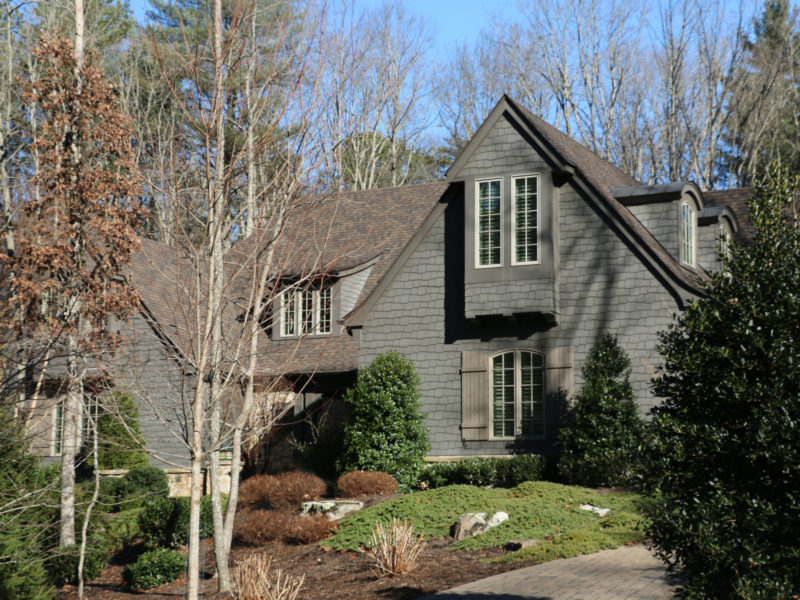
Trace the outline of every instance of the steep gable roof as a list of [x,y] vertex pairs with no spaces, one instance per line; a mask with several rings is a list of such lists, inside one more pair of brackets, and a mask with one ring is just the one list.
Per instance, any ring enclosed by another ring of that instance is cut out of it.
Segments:
[[748,209],[745,201],[753,195],[753,187],[746,187],[734,189],[709,191],[703,192],[703,197],[704,201],[707,206],[729,206],[733,211],[739,226],[738,230],[734,235],[735,239],[746,242],[753,239],[754,231],[748,217]]
[[[583,180],[594,194],[602,203],[611,218],[618,222],[631,236],[631,241],[641,248],[647,260],[670,280],[682,289],[694,294],[700,293],[699,280],[703,275],[680,264],[672,256],[644,226],[611,192],[612,188],[628,187],[642,185],[638,181],[595,153],[515,103],[511,98],[505,95],[501,101],[506,103],[510,111],[520,119],[548,152],[556,155],[562,164],[574,169],[576,177]],[[677,298],[681,303],[683,298]]]

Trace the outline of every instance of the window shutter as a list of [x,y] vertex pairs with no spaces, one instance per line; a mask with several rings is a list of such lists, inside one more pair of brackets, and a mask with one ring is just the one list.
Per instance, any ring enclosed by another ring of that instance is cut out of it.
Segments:
[[461,379],[462,389],[462,411],[461,432],[462,440],[471,441],[488,440],[490,431],[490,360],[488,355],[479,352],[469,351],[462,351]]
[[545,436],[550,437],[556,435],[557,429],[561,424],[571,398],[573,394],[574,381],[573,368],[573,347],[557,347],[548,351],[545,356]]

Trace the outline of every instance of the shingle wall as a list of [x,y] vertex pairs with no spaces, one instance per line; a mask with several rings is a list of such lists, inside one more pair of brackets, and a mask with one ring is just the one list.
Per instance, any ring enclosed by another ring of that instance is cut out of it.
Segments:
[[[677,307],[677,302],[581,196],[566,184],[550,198],[560,203],[560,312],[558,324],[503,320],[479,326],[464,319],[464,274],[458,272],[464,257],[464,219],[462,202],[454,200],[373,308],[363,327],[359,363],[365,366],[380,353],[394,349],[407,355],[414,362],[421,379],[420,393],[432,443],[431,456],[477,455],[509,452],[508,442],[462,442],[459,428],[461,416],[460,360],[462,350],[493,352],[511,348],[526,348],[543,351],[556,347],[573,346],[576,391],[582,384],[580,370],[591,346],[603,332],[616,333],[632,360],[632,380],[643,415],[656,403],[649,391],[649,382],[659,361],[656,332],[665,329]],[[484,161],[509,171],[534,167],[513,153],[491,157],[481,149]],[[546,449],[556,435],[552,427],[546,440],[534,443],[532,449]]]

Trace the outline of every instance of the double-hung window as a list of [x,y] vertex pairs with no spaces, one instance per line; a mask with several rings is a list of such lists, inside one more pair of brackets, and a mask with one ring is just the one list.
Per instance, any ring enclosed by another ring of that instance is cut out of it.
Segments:
[[695,266],[695,256],[696,214],[694,208],[687,202],[682,202],[681,207],[681,260],[685,263],[691,266]]
[[518,436],[534,437],[544,435],[544,360],[541,354],[526,350],[512,350],[492,356],[491,390],[492,406],[492,437],[497,438],[510,438]]
[[281,293],[280,306],[280,329],[282,337],[292,337],[300,335],[317,334],[322,335],[331,333],[331,287],[324,288],[310,288],[299,290],[288,290]]
[[528,264],[537,263],[539,259],[538,230],[538,220],[539,216],[538,203],[538,176],[525,176],[512,179],[513,193],[513,219],[514,245],[512,257],[512,264]]
[[477,222],[476,232],[477,242],[477,265],[480,267],[501,266],[502,238],[502,187],[500,178],[495,180],[478,181],[477,186],[477,212],[476,216]]

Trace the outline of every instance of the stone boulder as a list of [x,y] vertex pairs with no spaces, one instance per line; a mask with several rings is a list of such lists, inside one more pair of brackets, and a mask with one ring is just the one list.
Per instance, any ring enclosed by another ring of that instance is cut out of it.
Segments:
[[482,534],[505,521],[509,518],[508,514],[502,511],[493,514],[491,518],[487,519],[487,513],[464,513],[451,528],[451,534],[455,541],[459,541],[465,538]]
[[312,515],[317,515],[321,514],[327,516],[330,521],[337,521],[352,513],[356,512],[362,509],[364,505],[363,502],[355,501],[337,501],[332,500],[328,501],[318,501],[306,502],[301,505],[301,516]]

